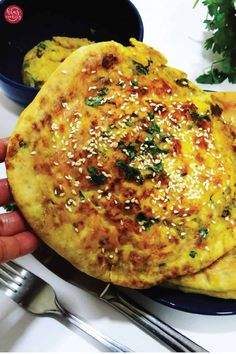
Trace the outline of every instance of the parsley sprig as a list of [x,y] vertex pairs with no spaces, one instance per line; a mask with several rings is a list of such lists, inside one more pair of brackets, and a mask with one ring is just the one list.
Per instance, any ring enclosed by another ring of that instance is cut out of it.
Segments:
[[[213,62],[209,71],[204,74],[199,76],[196,80],[198,83],[207,84],[217,84],[222,82],[228,78],[229,82],[236,83],[236,6],[234,0],[202,0],[203,4],[207,6],[208,12],[206,20],[204,21],[206,29],[212,34],[209,38],[205,40],[204,47],[208,50],[212,50],[213,53],[217,53],[220,55],[220,59]],[[194,6],[195,7],[200,0],[196,0]]]

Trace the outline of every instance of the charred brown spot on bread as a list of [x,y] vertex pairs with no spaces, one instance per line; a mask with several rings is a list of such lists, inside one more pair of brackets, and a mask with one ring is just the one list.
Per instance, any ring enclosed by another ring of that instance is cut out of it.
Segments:
[[53,174],[52,170],[52,166],[51,164],[46,162],[41,162],[43,163],[38,163],[34,165],[34,169],[36,172],[37,173],[46,174],[44,175],[52,176]]
[[48,126],[50,126],[52,122],[52,116],[50,114],[46,113],[45,114],[42,120],[41,119],[41,123],[43,127]]
[[173,138],[172,140],[173,148],[173,152],[177,154],[180,154],[181,152],[181,143],[179,139]]
[[222,113],[223,109],[217,104],[215,104],[213,105],[212,103],[211,108],[211,113],[216,116],[219,116],[220,117]]
[[11,143],[8,148],[7,157],[9,158],[13,158],[17,152],[18,152],[19,148],[25,148],[29,145],[28,144],[19,134],[17,134],[11,139]]
[[35,122],[33,122],[32,127],[33,130],[37,132],[40,132],[40,129],[39,124],[38,124]]
[[113,67],[114,65],[118,63],[118,58],[112,54],[108,54],[104,56],[102,62],[102,67],[106,69],[109,69]]

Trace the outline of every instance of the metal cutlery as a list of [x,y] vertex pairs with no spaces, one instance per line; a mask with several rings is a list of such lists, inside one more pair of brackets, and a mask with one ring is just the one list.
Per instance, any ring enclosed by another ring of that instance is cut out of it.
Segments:
[[131,300],[123,294],[119,287],[100,281],[85,274],[76,269],[69,263],[44,244],[34,253],[35,258],[39,260],[43,264],[54,273],[63,279],[94,295],[113,307],[130,319],[134,323],[147,333],[173,351],[178,352],[208,352],[203,348],[155,316],[149,313]]
[[34,274],[13,262],[7,262],[9,263],[0,264],[0,289],[9,297],[26,310],[32,314],[51,317],[65,321],[75,326],[83,331],[105,346],[110,352],[133,352],[125,346],[106,336],[95,329],[83,320],[72,314],[63,307],[57,298],[53,288],[43,280]]

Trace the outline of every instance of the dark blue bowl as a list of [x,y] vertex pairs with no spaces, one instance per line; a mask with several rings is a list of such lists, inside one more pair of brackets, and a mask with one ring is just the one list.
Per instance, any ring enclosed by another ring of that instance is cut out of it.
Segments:
[[[143,40],[143,23],[138,11],[131,1],[127,0],[120,0],[116,1],[108,0],[91,0],[75,1],[68,0],[64,2],[56,0],[0,0],[0,22],[1,44],[0,69],[0,84],[3,91],[8,97],[26,107],[33,99],[37,93],[38,89],[28,87],[21,82],[21,74],[22,64],[25,53],[42,40],[49,39],[53,36],[84,37],[97,42],[99,41],[114,40],[125,45],[129,44],[129,38],[133,37],[141,41]],[[16,5],[20,7],[23,13],[22,19],[17,23],[10,23],[6,18],[6,9],[11,5]]]

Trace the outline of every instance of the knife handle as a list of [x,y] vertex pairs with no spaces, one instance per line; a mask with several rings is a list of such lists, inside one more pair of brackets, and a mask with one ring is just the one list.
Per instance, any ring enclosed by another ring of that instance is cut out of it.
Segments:
[[100,297],[104,301],[109,304],[127,317],[138,326],[150,335],[155,339],[158,340],[169,347],[171,349],[176,352],[209,352],[203,348],[158,318],[156,316],[152,315],[140,306],[133,302],[131,303],[129,299],[113,286],[109,284]]

